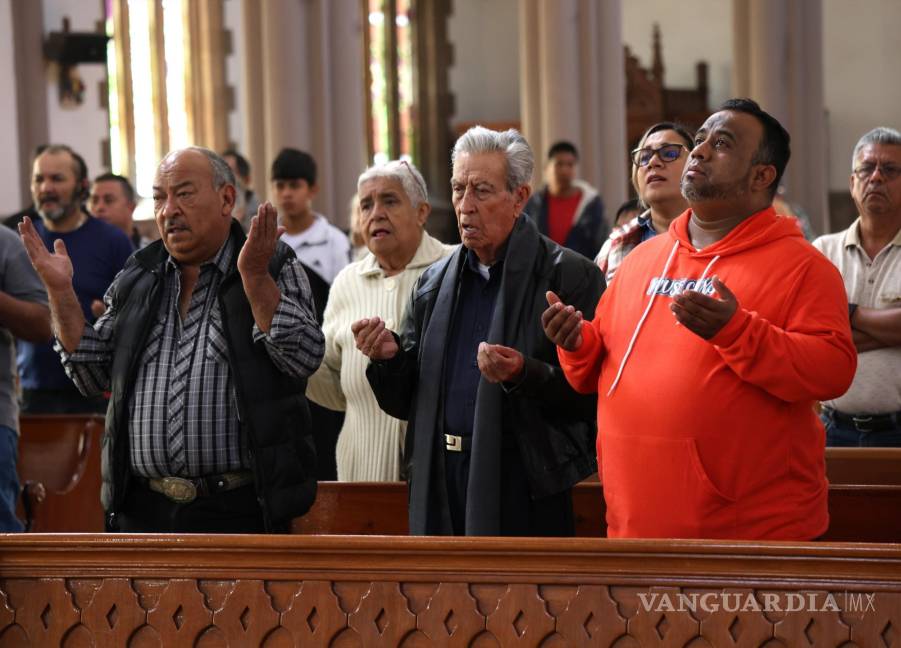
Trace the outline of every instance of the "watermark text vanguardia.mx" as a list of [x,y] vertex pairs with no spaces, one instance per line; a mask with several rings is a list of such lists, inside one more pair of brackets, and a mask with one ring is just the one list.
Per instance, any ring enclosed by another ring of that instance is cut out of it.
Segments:
[[855,592],[716,592],[669,593],[652,592],[637,594],[645,612],[698,612],[714,613],[719,611],[732,612],[847,612],[858,613],[875,612],[875,593]]

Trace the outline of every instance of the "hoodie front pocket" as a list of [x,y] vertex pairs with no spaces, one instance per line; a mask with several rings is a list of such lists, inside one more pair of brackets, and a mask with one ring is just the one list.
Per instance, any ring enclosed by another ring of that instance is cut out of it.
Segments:
[[710,479],[700,459],[695,440],[608,433],[602,433],[602,457],[609,535],[615,537],[734,538],[736,527],[735,500],[721,492]]

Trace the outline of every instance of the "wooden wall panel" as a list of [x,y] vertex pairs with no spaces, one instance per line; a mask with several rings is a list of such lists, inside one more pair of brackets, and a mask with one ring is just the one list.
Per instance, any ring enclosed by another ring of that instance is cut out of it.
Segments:
[[[498,646],[555,648],[565,646],[892,646],[901,641],[901,545],[647,541],[369,537],[44,535],[0,537],[0,645],[48,646]],[[710,596],[710,604],[691,607],[684,602],[702,600]],[[830,592],[838,609],[823,609]],[[803,602],[804,609],[791,610],[792,600]]]

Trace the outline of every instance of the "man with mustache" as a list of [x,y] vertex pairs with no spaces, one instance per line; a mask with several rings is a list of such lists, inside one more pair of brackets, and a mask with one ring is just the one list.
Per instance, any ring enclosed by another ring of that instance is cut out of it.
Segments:
[[93,326],[87,324],[72,287],[72,264],[65,244],[57,241],[53,255],[46,250],[28,218],[19,228],[32,263],[47,288],[57,349],[68,373],[86,395],[111,390],[104,442],[102,498],[109,530],[137,532],[243,532],[288,531],[291,519],[306,512],[316,496],[315,466],[304,380],[320,365],[325,340],[315,320],[308,282],[291,249],[279,242],[275,210],[266,202],[253,219],[247,236],[232,215],[235,202],[235,178],[224,160],[210,150],[192,147],[169,153],[159,165],[153,186],[154,213],[162,238],[134,254],[104,297],[107,309]]
[[545,238],[523,211],[531,191],[530,180],[535,159],[523,135],[512,129],[500,133],[477,125],[458,138],[452,153],[452,199],[462,243],[453,254],[429,266],[417,281],[396,334],[377,316],[352,323],[357,348],[371,360],[366,375],[382,410],[408,423],[405,450],[410,493],[409,526],[413,535],[567,536],[575,534],[571,487],[597,470],[593,454],[595,398],[577,394],[565,381],[554,349],[537,326],[548,289],[565,295],[589,313],[605,286],[599,269],[590,260]]
[[[132,245],[127,236],[116,228],[90,215],[82,206],[88,195],[89,183],[86,166],[82,158],[66,145],[47,145],[34,158],[31,188],[34,206],[41,219],[33,221],[34,230],[47,250],[52,250],[58,240],[68,249],[73,269],[74,289],[85,320],[93,322],[95,318],[91,310],[91,303],[101,298],[132,252]],[[18,344],[18,367],[22,390],[22,413],[72,413],[105,412],[106,400],[100,395],[88,398],[81,394],[66,375],[50,343],[38,343],[25,340]]]
[[592,322],[551,292],[542,319],[546,334],[555,342],[567,379],[579,393],[598,392],[598,452],[607,506],[608,537],[720,538],[758,540],[810,540],[823,535],[829,524],[824,457],[824,429],[813,409],[814,401],[837,397],[850,385],[856,362],[842,282],[837,270],[805,240],[794,220],[776,215],[771,203],[790,156],[789,135],[778,121],[749,99],[733,99],[708,118],[697,133],[680,184],[690,207],[666,231],[637,247],[625,260],[599,303]]
[[849,302],[849,317],[858,357],[858,365],[851,388],[838,398],[825,402],[821,415],[826,428],[828,446],[901,446],[901,301],[901,133],[894,129],[881,127],[864,134],[853,150],[850,189],[860,217],[845,231],[820,237],[813,244],[838,267],[844,280]]

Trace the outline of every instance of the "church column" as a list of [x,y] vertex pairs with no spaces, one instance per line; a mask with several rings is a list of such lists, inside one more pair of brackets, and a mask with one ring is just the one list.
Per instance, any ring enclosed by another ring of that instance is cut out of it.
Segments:
[[782,183],[789,201],[798,203],[807,213],[816,232],[823,233],[829,231],[828,208],[828,178],[825,139],[827,135],[824,96],[822,37],[823,25],[821,0],[802,0],[787,4],[779,0],[734,0],[734,95],[751,97],[783,123],[792,138],[792,157]]
[[536,155],[535,186],[541,183],[547,149],[555,140],[571,139],[580,150],[580,175],[602,193],[608,219],[627,194],[625,94],[622,41],[621,6],[619,0],[597,3],[590,0],[563,0],[551,3],[543,0],[520,0],[520,75],[522,128]]
[[308,151],[317,160],[319,193],[314,206],[341,227],[347,227],[347,204],[366,161],[365,102],[363,91],[362,14],[357,0],[269,0],[262,2],[244,0],[242,8],[244,39],[244,84],[240,89],[245,141],[241,145],[247,151],[254,170],[254,186],[261,197],[269,195],[269,166],[281,147],[293,147]]

